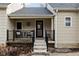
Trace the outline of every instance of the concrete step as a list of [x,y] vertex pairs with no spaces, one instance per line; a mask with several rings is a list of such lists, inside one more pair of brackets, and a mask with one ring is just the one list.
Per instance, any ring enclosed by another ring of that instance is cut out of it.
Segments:
[[46,43],[44,39],[45,38],[36,38],[34,44],[34,50],[33,55],[36,55],[34,56],[38,55],[42,56],[43,55],[47,55],[47,50]]
[[45,48],[34,48],[34,50],[48,50]]
[[35,41],[35,43],[46,43],[43,41]]
[[42,45],[37,45],[33,47],[36,48],[36,47],[39,48],[46,48],[46,45],[40,46]]
[[39,44],[35,43],[34,42],[34,46],[46,46],[46,44],[45,44],[37,43]]
[[45,42],[45,40],[35,40],[35,42]]
[[47,44],[44,42],[34,42],[34,44]]
[[45,44],[47,42],[35,42],[33,43],[38,43]]
[[36,40],[45,40],[45,38],[36,38]]
[[33,43],[40,44],[46,44],[46,42],[35,42]]
[[37,52],[42,53],[43,52],[47,52],[46,48],[45,50],[34,50],[34,52]]
[[33,51],[32,56],[49,56],[49,53],[45,52],[37,53],[39,52],[34,52]]
[[36,48],[33,49],[36,50],[46,50],[47,52],[47,49],[45,48],[40,48],[42,49]]
[[34,48],[40,48],[38,49],[45,48],[46,49],[48,47],[44,46],[34,46]]

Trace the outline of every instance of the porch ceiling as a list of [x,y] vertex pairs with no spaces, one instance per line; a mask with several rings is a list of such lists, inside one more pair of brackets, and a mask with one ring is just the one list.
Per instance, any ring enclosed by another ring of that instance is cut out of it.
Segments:
[[52,14],[49,10],[46,9],[48,8],[40,7],[33,7],[29,8],[23,7],[23,8],[12,13],[7,16],[12,17],[52,17],[53,16],[53,12]]

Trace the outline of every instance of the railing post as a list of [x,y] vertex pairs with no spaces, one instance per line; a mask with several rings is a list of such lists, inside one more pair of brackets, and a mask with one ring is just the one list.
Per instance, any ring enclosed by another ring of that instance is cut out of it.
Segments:
[[[47,41],[47,52],[48,50],[48,35],[47,37],[46,35]],[[47,31],[46,34],[47,35]]]
[[47,47],[47,52],[48,50],[48,42],[47,31],[45,29],[45,39]]
[[8,36],[9,38],[9,32],[8,34],[9,30],[7,30],[7,41],[9,40]]
[[53,30],[53,41],[55,41],[55,30]]
[[[35,39],[35,31],[33,30],[32,42],[32,48],[33,48]],[[33,49],[32,49],[32,50],[33,50]]]
[[13,42],[15,39],[15,30],[13,30]]

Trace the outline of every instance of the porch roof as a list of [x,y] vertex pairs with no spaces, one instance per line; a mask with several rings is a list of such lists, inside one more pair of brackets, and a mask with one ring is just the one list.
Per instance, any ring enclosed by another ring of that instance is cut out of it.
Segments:
[[43,7],[32,7],[28,8],[30,7],[26,8],[28,7],[23,7],[23,8],[12,13],[7,16],[12,17],[25,17],[38,16],[51,16],[52,18],[53,15],[54,14],[50,12],[47,8]]

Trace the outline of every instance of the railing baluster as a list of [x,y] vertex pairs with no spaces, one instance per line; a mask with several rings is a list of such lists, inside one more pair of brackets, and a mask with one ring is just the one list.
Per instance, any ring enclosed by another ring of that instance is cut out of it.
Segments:
[[47,52],[48,50],[48,42],[47,31],[45,29],[45,39],[47,47]]
[[9,30],[7,30],[7,41],[9,41],[9,37],[8,39],[9,35]]
[[15,30],[13,30],[13,42],[15,39]]
[[53,30],[53,41],[55,41],[55,30]]
[[[32,48],[33,48],[35,39],[35,31],[33,30],[32,42]],[[33,50],[33,49],[32,49],[32,50]]]

